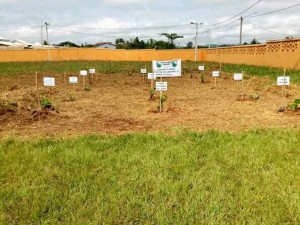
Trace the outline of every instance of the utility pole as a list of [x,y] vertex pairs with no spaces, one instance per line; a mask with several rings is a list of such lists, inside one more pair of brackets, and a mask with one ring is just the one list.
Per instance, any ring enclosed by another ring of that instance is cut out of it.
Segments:
[[49,41],[48,32],[48,27],[49,23],[45,22],[46,28],[46,33],[47,41],[47,45],[49,45]]
[[242,30],[243,22],[243,18],[241,15],[240,20],[241,20],[240,23],[240,45],[242,45]]
[[189,23],[192,24],[196,25],[196,29],[195,42],[195,51],[194,55],[195,53],[195,59],[193,60],[197,61],[198,55],[198,26],[204,23],[194,22]]
[[43,25],[41,25],[41,45],[43,45]]
[[49,23],[45,22],[46,28],[46,34],[47,40],[47,44],[48,52],[47,50],[48,54],[48,61],[50,61],[50,56],[49,43],[48,31],[48,27]]
[[209,43],[208,47],[210,48],[211,37],[211,33],[209,28],[208,33]]

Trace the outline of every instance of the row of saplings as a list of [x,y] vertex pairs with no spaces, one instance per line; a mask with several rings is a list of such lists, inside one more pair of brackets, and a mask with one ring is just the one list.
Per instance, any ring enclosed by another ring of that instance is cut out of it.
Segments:
[[[278,112],[283,112],[287,110],[290,111],[296,112],[300,111],[300,99],[295,99],[293,103],[286,105],[288,106],[283,106],[279,107]],[[236,100],[240,101],[243,100],[257,100],[260,98],[259,94],[255,93],[248,96],[242,95],[238,96]],[[166,102],[167,98],[167,96],[163,94],[164,95],[160,96],[159,103],[155,112],[162,112],[163,110],[164,103]],[[155,88],[151,88],[149,92],[149,100],[152,101],[154,100],[155,90]],[[201,73],[199,79],[200,77],[200,83],[203,84],[205,83],[205,78],[204,73]],[[194,76],[193,72],[192,74],[191,72],[190,78],[198,78],[198,75]],[[160,107],[161,105],[161,109]]]

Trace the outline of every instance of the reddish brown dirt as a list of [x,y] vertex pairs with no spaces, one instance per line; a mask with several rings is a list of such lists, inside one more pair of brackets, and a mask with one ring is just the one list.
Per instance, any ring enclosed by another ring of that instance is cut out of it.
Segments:
[[[171,132],[183,129],[202,131],[212,129],[233,132],[255,128],[296,127],[300,126],[300,115],[293,112],[278,113],[277,109],[281,106],[285,106],[296,98],[300,98],[299,86],[293,85],[286,89],[287,98],[282,98],[282,89],[276,86],[274,82],[265,78],[253,78],[244,81],[244,93],[247,98],[241,101],[241,85],[231,79],[231,74],[226,74],[217,80],[217,87],[215,87],[214,80],[207,76],[205,84],[201,84],[199,79],[191,79],[189,75],[179,78],[165,79],[168,83],[167,100],[165,104],[163,113],[156,113],[159,96],[157,91],[154,101],[149,101],[149,95],[150,83],[144,83],[141,76],[137,74],[132,75],[116,74],[109,75],[105,74],[97,75],[98,79],[94,81],[91,91],[82,91],[82,84],[76,86],[75,90],[63,80],[64,75],[55,75],[57,87],[51,90],[51,98],[55,107],[55,111],[44,112],[38,107],[34,75],[27,74],[11,77],[2,77],[0,85],[0,100],[18,103],[18,109],[15,113],[10,112],[0,116],[0,138],[17,137],[21,138],[75,136],[85,134],[120,134],[128,132]],[[41,74],[39,80],[39,95],[49,95],[49,90],[41,86]],[[261,99],[254,101],[248,98],[249,94],[259,93]],[[70,101],[70,96],[75,97],[76,101]]]

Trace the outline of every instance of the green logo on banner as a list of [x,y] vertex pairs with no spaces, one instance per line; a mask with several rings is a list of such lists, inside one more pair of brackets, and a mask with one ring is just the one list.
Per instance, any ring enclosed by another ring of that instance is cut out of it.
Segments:
[[175,67],[177,66],[177,61],[172,61],[172,66]]
[[162,64],[162,63],[157,61],[156,64],[157,68],[161,68]]

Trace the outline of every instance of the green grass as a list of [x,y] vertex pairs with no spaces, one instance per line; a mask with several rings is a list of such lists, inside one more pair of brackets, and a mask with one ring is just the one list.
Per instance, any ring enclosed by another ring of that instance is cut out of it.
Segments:
[[190,132],[179,132],[171,136],[160,134],[130,134],[117,137],[107,136],[88,136],[75,139],[26,141],[8,140],[0,142],[0,224],[7,224],[300,224],[300,129],[269,130],[256,130],[234,134],[211,131],[202,133]]
[[142,62],[144,61],[137,62],[115,61],[53,61],[51,62],[13,62],[9,63],[5,62],[0,62],[0,75],[16,75],[26,73],[35,73],[35,71],[42,73],[76,73],[78,74],[80,70],[87,70],[91,68],[95,68],[97,73],[126,73],[130,71],[136,73],[140,73],[140,69],[146,67],[149,71],[151,68],[151,62]]
[[[255,66],[247,65],[239,64],[241,65],[235,64],[224,64],[222,67],[225,72],[234,73],[244,71],[246,75],[251,76],[263,77],[267,76],[273,78],[271,79],[276,80],[278,76],[283,76],[284,72],[283,69],[279,68],[266,67],[262,66]],[[291,77],[291,81],[295,83],[300,83],[300,70],[286,70],[286,75]]]
[[[73,73],[78,74],[80,70],[92,68],[95,68],[97,73],[127,73],[130,71],[133,73],[140,73],[140,68],[147,68],[148,73],[152,71],[152,66],[151,62],[147,62],[141,61],[137,62],[115,61],[61,61],[57,62],[14,62],[10,63],[4,62],[0,62],[0,75],[7,75],[5,76],[24,74],[28,73],[33,74],[36,70],[40,73]],[[230,73],[235,73],[244,71],[247,76],[270,77],[275,80],[277,76],[283,76],[283,69],[277,68],[232,64],[222,64],[222,71]],[[188,74],[192,71],[197,72],[199,64],[200,66],[203,62],[186,61],[182,63],[182,68],[183,72],[187,72]],[[300,70],[287,70],[287,75],[291,77],[291,81],[295,83],[300,83]],[[219,63],[209,62],[204,62],[206,71],[219,70]]]

